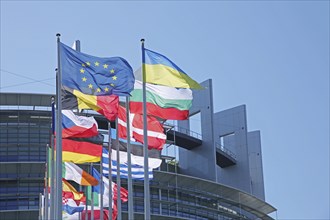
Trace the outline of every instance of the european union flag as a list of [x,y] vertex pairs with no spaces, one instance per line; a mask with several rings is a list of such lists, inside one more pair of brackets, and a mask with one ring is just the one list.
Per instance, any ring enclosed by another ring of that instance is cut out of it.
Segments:
[[64,86],[71,89],[80,91],[82,93],[90,95],[101,96],[114,94],[120,96],[128,96],[134,87],[134,76],[132,68],[126,60],[120,57],[101,58],[85,54],[74,50],[62,43],[60,43],[61,66],[62,76],[62,86]]

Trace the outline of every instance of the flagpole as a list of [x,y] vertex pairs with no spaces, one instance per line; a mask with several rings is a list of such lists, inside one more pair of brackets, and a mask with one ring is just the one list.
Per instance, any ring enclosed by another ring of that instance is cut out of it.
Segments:
[[55,124],[55,98],[53,97],[51,97],[52,115],[52,125],[51,144],[51,158],[50,165],[51,163],[50,170],[50,185],[51,189],[50,196],[50,201],[52,201],[50,205],[50,219],[55,219],[55,208],[53,200],[54,202],[55,200],[55,162],[54,157],[55,151],[54,142]]
[[[94,196],[93,192],[94,186],[92,186],[91,189],[91,219],[93,220],[94,218]],[[90,167],[92,173],[94,172],[93,169],[93,162],[92,164],[91,162]],[[101,180],[102,182],[102,179]]]
[[61,37],[60,33],[56,34],[57,38],[58,61],[57,82],[56,89],[57,97],[56,110],[57,108],[56,115],[57,113],[56,122],[56,155],[56,180],[55,178],[57,188],[56,193],[56,200],[57,198],[56,205],[56,210],[55,217],[56,215],[56,220],[62,220],[62,130],[62,116],[61,112],[62,108],[61,95],[61,88],[62,78],[61,74],[60,49],[60,35]]
[[126,124],[127,130],[127,154],[128,172],[128,219],[133,220],[134,220],[133,199],[133,194],[132,179],[131,160],[131,149],[130,138],[131,140],[130,133],[130,128],[129,105],[130,99],[128,95],[126,98],[126,118],[127,126]]
[[145,62],[144,39],[141,39],[142,55],[142,69],[143,89],[143,120],[144,140],[144,146],[143,150],[144,156],[144,215],[145,213],[144,219],[150,219],[150,190],[149,185],[148,156],[148,148],[147,127],[147,116],[146,95],[146,73],[144,64]]
[[38,220],[43,220],[43,218],[42,211],[43,213],[42,208],[42,199],[43,201],[42,197],[42,193],[39,193],[39,209]]
[[[81,52],[80,45],[80,41],[79,40],[75,40],[74,44],[75,42],[75,50],[79,52]],[[81,212],[79,212],[78,215],[79,220],[82,218]],[[80,184],[79,186],[79,190],[81,193],[82,189],[82,187]],[[87,206],[87,196],[86,198],[86,208]]]
[[[86,191],[86,197],[85,212],[85,220],[88,220],[88,199],[89,199],[88,195],[89,191],[89,187],[90,187],[92,193],[92,186],[86,186],[84,188]],[[89,169],[89,165],[87,168],[89,172],[87,173],[90,173]],[[82,214],[81,218],[83,216]]]
[[109,213],[108,220],[112,220],[112,206],[113,198],[112,185],[112,168],[111,151],[112,153],[111,144],[111,139],[112,141],[111,134],[111,122],[108,122],[108,130],[109,128],[108,137],[108,161],[109,165],[108,167],[109,173],[108,171],[109,188]]
[[103,171],[102,164],[102,160],[101,158],[100,171],[100,219],[103,220],[103,192],[104,194],[103,185],[104,185],[103,182]]
[[121,183],[120,174],[120,161],[119,144],[119,140],[118,123],[118,117],[117,115],[116,122],[116,129],[117,127],[116,137],[117,149],[116,147],[117,163],[117,211],[118,209],[117,218],[118,220],[122,220],[122,214],[120,194]]
[[45,194],[44,192],[45,197],[44,212],[45,219],[48,219],[48,212],[49,196],[49,172],[48,172],[50,164],[49,156],[49,144],[46,144],[46,156],[45,177]]

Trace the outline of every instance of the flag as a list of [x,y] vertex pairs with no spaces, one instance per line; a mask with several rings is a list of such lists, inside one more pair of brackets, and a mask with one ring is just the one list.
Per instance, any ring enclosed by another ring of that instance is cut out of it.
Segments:
[[90,137],[83,137],[85,138],[78,137],[68,138],[68,139],[81,142],[87,142],[100,145],[103,145],[104,141],[104,135],[103,135],[99,133],[98,135]]
[[77,90],[84,94],[98,96],[108,96],[112,94],[122,96],[128,96],[133,89],[134,83],[134,76],[132,68],[126,60],[120,57],[101,58],[82,53],[75,50],[60,42],[61,71],[62,75],[62,85],[73,90]]
[[[95,208],[93,211],[93,219],[91,218],[91,214],[92,212],[89,207],[89,210],[87,212],[88,220],[101,220],[101,215],[100,217],[101,211],[99,208]],[[108,220],[109,218],[109,211],[105,209],[103,209],[103,220]],[[85,209],[82,213],[82,215],[81,219],[84,220],[86,219],[86,211]],[[112,220],[115,220],[117,216],[117,212],[114,212],[113,210],[112,216]]]
[[[99,195],[101,191],[100,185],[101,174],[94,168],[92,170],[92,174],[94,178],[96,178],[99,182],[100,183],[96,186],[94,186],[92,187],[93,191],[98,193]],[[103,199],[104,197],[109,195],[109,179],[102,175],[103,185],[104,188],[103,193],[104,194]],[[128,199],[128,192],[125,188],[121,187],[120,188],[120,199],[122,202],[126,202]],[[113,182],[111,182],[112,184],[112,190],[113,200],[117,200],[118,199],[117,194],[117,184]],[[108,207],[109,205],[107,200],[106,203],[102,203],[105,204],[104,207]],[[114,206],[114,203],[113,204]]]
[[98,184],[98,181],[92,176],[75,164],[70,162],[64,162],[62,168],[62,177],[67,180],[71,180],[81,185],[87,186],[89,185],[93,185],[93,186]]
[[80,110],[85,109],[91,109],[105,116],[108,120],[113,121],[116,119],[118,111],[119,99],[118,95],[107,95],[101,96],[91,95],[85,94],[77,90],[74,90],[66,87],[62,87],[62,109],[76,109]]
[[62,139],[62,160],[65,162],[81,163],[92,162],[99,162],[102,154],[102,145],[90,143],[91,142],[78,141],[67,139]]
[[[115,150],[117,149],[117,145],[119,145],[119,151],[123,151],[127,152],[127,141],[126,139],[118,138],[118,140],[116,140],[116,136],[117,130],[112,128],[111,129],[111,148]],[[143,156],[143,144],[139,142],[135,142],[133,138],[133,141],[132,138],[130,142],[131,152],[132,154],[138,156]],[[161,154],[161,151],[156,149],[149,149],[148,152],[148,157],[155,158],[160,158]]]
[[[147,116],[147,125],[148,131],[147,130],[148,141],[148,149],[156,149],[161,150],[166,141],[166,136],[164,133],[164,128],[156,118],[151,116]],[[137,142],[144,143],[143,119],[143,115],[137,114],[130,114],[130,127],[131,135]],[[126,129],[127,125],[126,118],[126,108],[119,106],[118,117],[118,130],[120,138],[127,139],[127,133]]]
[[[144,157],[142,156],[136,156],[131,154],[131,163],[132,179],[139,180],[144,180]],[[128,152],[120,151],[119,154],[119,158],[120,162],[119,166],[120,170],[120,177],[123,178],[128,178],[128,167],[127,156]],[[153,179],[153,169],[157,168],[161,165],[162,161],[161,159],[155,158],[148,158],[148,173],[149,179]],[[109,175],[109,160],[108,151],[105,149],[103,149],[102,160],[103,171],[103,175],[104,175],[108,177]],[[117,152],[114,150],[112,150],[111,157],[112,164],[111,165],[111,169],[112,177],[116,177],[117,175]]]
[[[189,110],[192,105],[192,98],[193,100],[192,91],[189,89],[175,88],[171,87],[146,83],[146,96],[147,114],[164,119],[179,120],[186,120],[189,116]],[[142,81],[135,80],[134,90],[132,91],[130,99],[130,109],[131,113],[143,114],[143,100]]]
[[[100,185],[101,177],[100,173],[94,168],[92,170],[92,174],[99,182],[100,183],[96,186],[91,187],[92,189],[92,195],[94,199],[94,207],[97,211],[98,210],[100,202],[101,196],[100,198],[101,189]],[[103,187],[103,207],[109,207],[109,179],[102,175]],[[112,206],[113,211],[112,215],[112,219],[116,220],[117,214],[117,185],[118,184],[111,182],[112,186],[111,187],[113,199]],[[122,187],[120,189],[120,198],[122,202],[126,202],[128,198],[128,191]],[[91,200],[89,200],[89,204],[91,204]],[[90,187],[89,189],[88,187],[89,191],[90,193]],[[91,197],[90,195],[89,198]],[[88,215],[90,214],[89,212]]]
[[72,110],[62,110],[62,138],[75,137],[89,137],[94,136],[98,134],[98,125],[94,117],[90,117],[80,116],[75,115]]
[[70,215],[71,215],[77,212],[82,212],[86,206],[82,203],[77,204],[73,199],[62,197],[62,207],[63,211],[64,211]]
[[62,212],[62,220],[80,220],[79,215],[79,213],[78,212],[71,214],[66,213],[68,212]]
[[[64,212],[62,216],[62,219],[65,220],[81,220],[79,219],[85,220],[86,218],[86,210],[83,210],[81,216],[81,218],[79,218],[79,214],[77,213],[73,213],[75,214],[69,215],[69,214]],[[93,214],[94,218],[92,219],[91,216],[91,210],[89,205],[87,213],[87,218],[88,220],[101,220],[100,218],[100,214],[101,212],[99,208],[95,207],[94,206],[94,210]],[[105,209],[103,209],[103,220],[108,220],[109,216],[109,211]],[[111,219],[115,220],[115,219],[117,215],[117,211],[115,214],[113,211],[113,218]]]
[[84,202],[85,200],[85,198],[84,193],[80,192],[79,192],[66,180],[62,178],[62,197],[69,198],[75,200],[77,202]]
[[144,48],[145,60],[142,62],[145,68],[146,78],[146,82],[149,83],[168,86],[178,88],[183,88],[202,89],[203,87],[191,78],[182,70],[175,64],[165,56],[160,54]]
[[[100,197],[101,189],[101,177],[98,171],[94,168],[92,168],[91,174],[97,181],[98,179],[98,183],[96,186],[88,187],[88,205],[91,205],[92,200],[91,199],[93,196],[93,203],[94,207],[100,207],[101,195]],[[109,181],[106,177],[102,176],[103,186],[103,207],[109,207]]]

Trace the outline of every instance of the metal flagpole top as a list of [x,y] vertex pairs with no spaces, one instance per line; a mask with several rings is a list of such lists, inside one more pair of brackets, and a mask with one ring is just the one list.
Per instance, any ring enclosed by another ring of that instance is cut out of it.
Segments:
[[142,44],[143,42],[144,44],[145,39],[143,38],[140,40]]
[[56,36],[59,37],[62,35],[59,33],[57,33]]

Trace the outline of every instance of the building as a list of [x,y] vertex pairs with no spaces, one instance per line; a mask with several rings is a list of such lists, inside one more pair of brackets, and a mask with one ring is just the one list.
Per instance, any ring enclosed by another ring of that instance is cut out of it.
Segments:
[[[179,121],[174,125],[165,126],[169,146],[174,147],[176,154],[169,156],[164,154],[160,170],[154,171],[154,178],[150,183],[151,213],[153,219],[273,219],[268,215],[277,210],[265,201],[260,134],[260,131],[248,131],[247,126],[246,108],[244,105],[214,113],[213,106],[212,81],[208,80],[201,84],[207,89],[194,92],[193,106],[190,111],[192,117],[201,117],[199,126],[201,134],[193,133],[195,125],[191,120]],[[46,147],[50,140],[51,108],[50,109],[51,95],[39,94],[24,94],[0,93],[0,124],[1,128],[0,145],[0,219],[38,219],[39,194],[43,192],[46,154]],[[143,195],[143,182],[134,181],[134,210],[136,219],[143,219],[144,206]],[[108,129],[108,124],[102,116],[95,116],[100,129]],[[123,219],[127,219],[127,204],[123,203]],[[122,183],[124,188],[126,183],[124,179]]]

